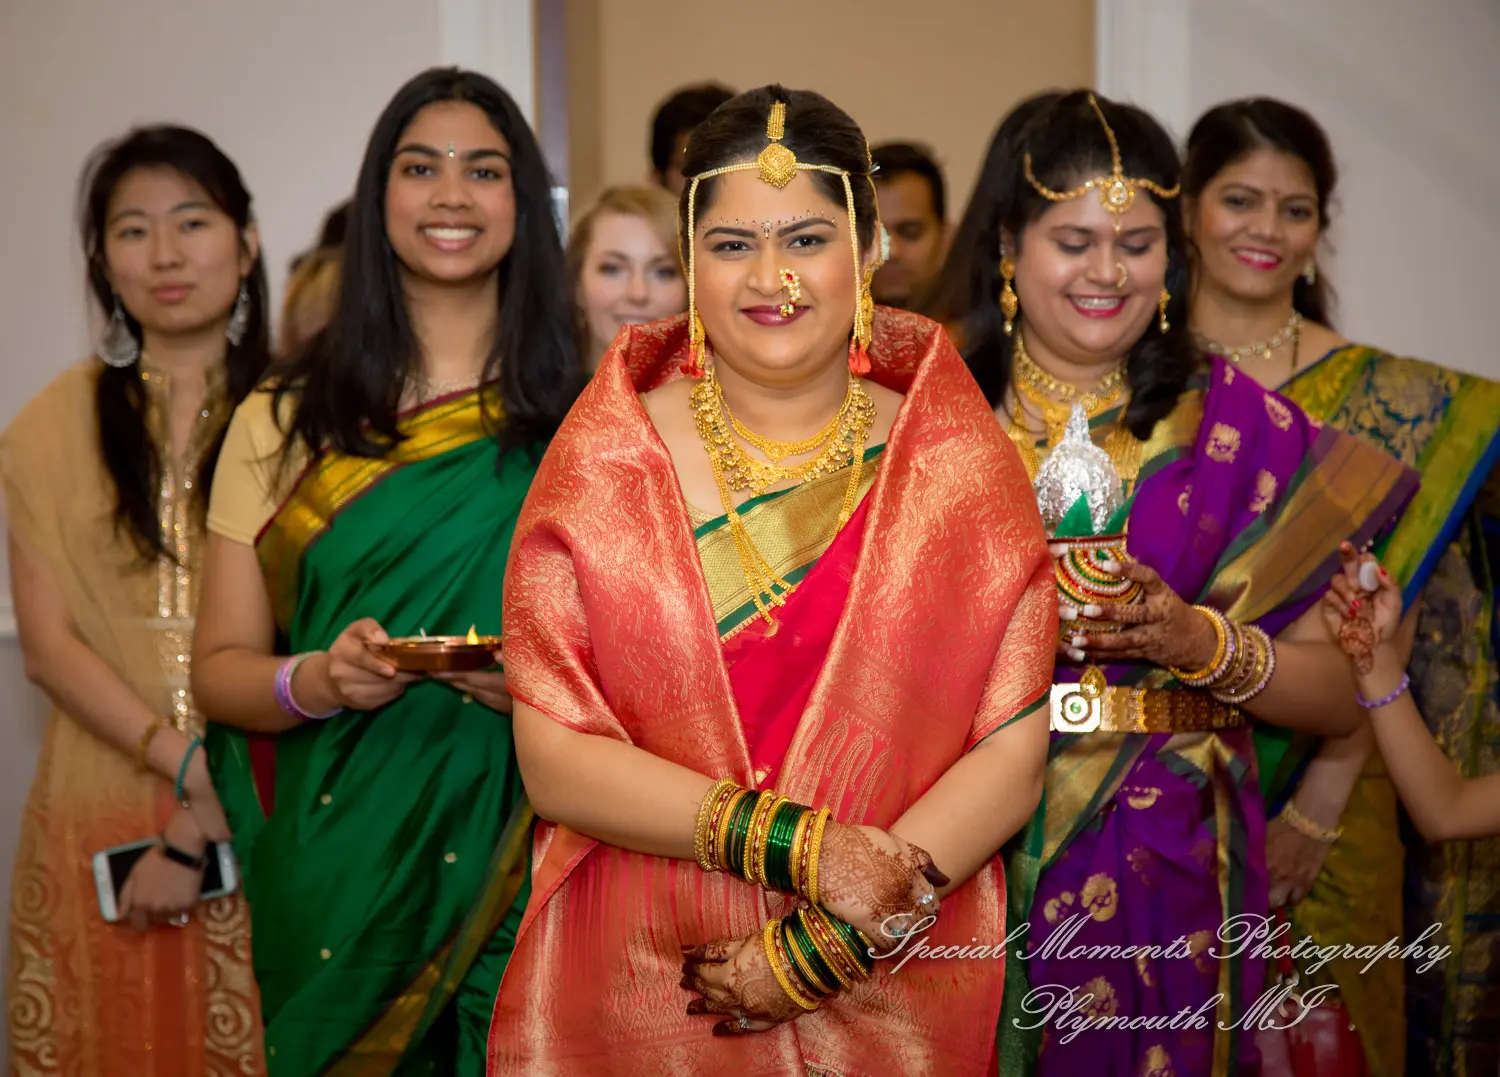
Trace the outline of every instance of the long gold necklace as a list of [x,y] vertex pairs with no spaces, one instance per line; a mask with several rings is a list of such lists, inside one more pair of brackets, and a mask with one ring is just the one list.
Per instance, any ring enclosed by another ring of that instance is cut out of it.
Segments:
[[1257,357],[1269,360],[1277,349],[1289,343],[1293,345],[1293,369],[1296,365],[1296,350],[1304,320],[1303,316],[1294,309],[1285,324],[1273,335],[1240,348],[1228,348],[1219,342],[1200,334],[1194,334],[1201,348],[1208,353],[1222,355],[1228,362],[1238,365],[1246,358]]
[[[1039,413],[1046,431],[1046,445],[1049,450],[1060,440],[1074,406],[1082,406],[1091,420],[1118,405],[1122,415],[1129,400],[1124,383],[1124,363],[1117,366],[1090,392],[1081,396],[1078,389],[1053,379],[1029,355],[1025,347],[1023,334],[1017,333],[1013,339],[1013,385],[1016,401],[1007,433],[1020,454],[1029,477],[1034,481],[1041,463],[1035,436],[1023,420],[1023,401],[1030,404]],[[1128,487],[1138,475],[1143,444],[1118,420],[1102,446],[1110,457],[1122,482]]]
[[750,490],[756,497],[772,484],[790,479],[801,481],[849,467],[850,475],[836,527],[841,529],[852,515],[857,500],[866,442],[875,417],[875,406],[858,379],[851,374],[845,401],[831,423],[831,433],[791,444],[753,436],[787,457],[786,446],[806,444],[809,452],[824,440],[828,441],[822,452],[811,461],[791,466],[767,464],[752,457],[737,443],[734,432],[746,429],[729,413],[711,363],[706,363],[704,375],[690,395],[696,426],[705,446],[726,519],[757,612],[776,632],[777,624],[769,608],[782,606],[795,586],[783,578],[753,543],[733,502],[733,490]]

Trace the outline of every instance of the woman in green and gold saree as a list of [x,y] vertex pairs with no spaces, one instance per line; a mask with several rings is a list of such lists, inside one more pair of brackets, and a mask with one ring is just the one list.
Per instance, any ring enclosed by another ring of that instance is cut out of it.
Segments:
[[[1310,115],[1275,100],[1256,99],[1222,104],[1200,118],[1190,137],[1183,183],[1198,256],[1192,323],[1207,347],[1297,403],[1314,419],[1372,442],[1421,473],[1422,488],[1382,547],[1382,561],[1401,585],[1409,613],[1404,632],[1414,696],[1440,742],[1467,775],[1496,769],[1497,673],[1491,644],[1495,531],[1485,532],[1480,494],[1500,452],[1500,384],[1349,342],[1329,326],[1328,300],[1315,260],[1337,176],[1328,138]],[[1430,943],[1452,946],[1453,957],[1423,972],[1395,961],[1333,961],[1324,973],[1337,982],[1375,1077],[1415,1073],[1494,1073],[1500,1060],[1491,1023],[1500,1001],[1500,973],[1493,956],[1500,941],[1500,839],[1429,846],[1407,831],[1408,854],[1398,830],[1395,793],[1367,728],[1351,737],[1320,741],[1257,731],[1261,781],[1269,811],[1268,850],[1273,904],[1288,904],[1293,938],[1310,937],[1320,944],[1410,942],[1440,924]]]
[[337,314],[277,383],[254,394],[235,413],[216,475],[204,569],[204,609],[195,640],[194,687],[210,720],[210,762],[234,829],[257,941],[252,959],[263,1003],[268,1069],[275,1075],[481,1074],[490,1012],[526,900],[532,816],[515,763],[505,677],[499,670],[423,675],[399,671],[370,646],[400,636],[498,634],[509,540],[542,446],[565,414],[578,381],[547,177],[534,137],[505,91],[480,75],[435,69],[400,89],[374,128],[355,194]]

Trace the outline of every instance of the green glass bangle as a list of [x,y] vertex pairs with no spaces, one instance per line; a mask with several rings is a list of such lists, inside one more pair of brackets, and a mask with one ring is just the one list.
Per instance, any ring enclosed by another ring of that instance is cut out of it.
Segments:
[[731,825],[731,847],[728,868],[742,878],[746,877],[744,868],[749,825],[763,792],[745,798],[737,810]]
[[873,971],[874,959],[869,953],[870,946],[851,925],[824,909],[824,915],[834,925],[835,929],[846,942],[861,967],[867,975]]
[[824,992],[829,995],[837,993],[843,986],[842,982],[827,963],[811,938],[807,927],[802,918],[804,914],[801,909],[787,918],[789,929],[793,933],[800,952],[806,957],[815,974],[822,982]]
[[788,803],[779,808],[769,829],[766,854],[766,872],[768,883],[779,890],[790,892],[794,890],[791,877],[792,841],[799,821],[807,809],[799,805]]
[[797,969],[799,977],[814,997],[830,998],[837,994],[841,986],[836,979],[830,978],[815,954],[810,953],[804,938],[799,933],[796,915],[792,913],[781,921],[783,944],[793,959],[792,963]]

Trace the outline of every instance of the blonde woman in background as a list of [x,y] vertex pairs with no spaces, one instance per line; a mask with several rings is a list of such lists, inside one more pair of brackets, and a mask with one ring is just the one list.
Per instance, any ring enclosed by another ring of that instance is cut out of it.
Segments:
[[621,327],[681,315],[687,308],[687,288],[676,249],[677,201],[665,190],[640,185],[607,188],[577,220],[566,251],[568,275],[576,317],[579,346],[590,371],[594,369]]
[[281,324],[278,336],[278,355],[282,358],[290,357],[328,324],[336,304],[342,252],[336,247],[318,247],[301,258],[288,280],[283,300]]

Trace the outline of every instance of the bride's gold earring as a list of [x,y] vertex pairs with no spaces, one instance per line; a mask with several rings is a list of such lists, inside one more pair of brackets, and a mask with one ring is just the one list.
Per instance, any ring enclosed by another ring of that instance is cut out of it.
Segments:
[[1005,319],[1003,327],[1004,333],[1009,337],[1013,332],[1015,319],[1019,309],[1019,301],[1012,284],[1015,273],[1015,265],[1008,256],[1002,256],[999,267],[1003,282],[1003,287],[999,300],[1000,309]]
[[1171,299],[1170,292],[1164,287],[1161,291],[1159,298],[1159,326],[1160,330],[1163,335],[1167,334],[1170,328],[1170,323],[1168,319],[1167,310]]
[[1317,270],[1315,261],[1309,261],[1303,271],[1302,276],[1307,285],[1311,286],[1315,284],[1317,279]]

